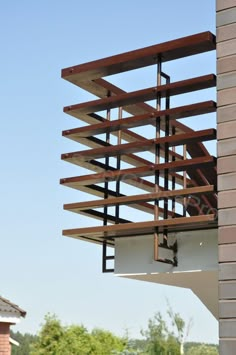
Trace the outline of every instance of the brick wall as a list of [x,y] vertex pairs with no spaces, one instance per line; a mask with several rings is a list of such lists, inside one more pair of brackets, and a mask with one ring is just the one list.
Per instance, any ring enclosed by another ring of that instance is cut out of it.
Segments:
[[218,186],[219,236],[218,240],[219,244],[219,323],[220,355],[236,355],[236,0],[217,0],[216,9],[217,13],[216,17],[217,29],[217,101],[218,105],[217,114],[218,164]]
[[9,341],[10,325],[9,323],[0,323],[0,355],[10,355],[11,353],[11,349]]

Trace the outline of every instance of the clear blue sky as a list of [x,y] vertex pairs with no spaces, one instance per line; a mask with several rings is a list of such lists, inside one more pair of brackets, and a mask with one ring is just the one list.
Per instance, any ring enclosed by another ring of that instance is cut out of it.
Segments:
[[[101,249],[97,246],[61,237],[62,228],[78,227],[84,223],[83,218],[64,212],[62,208],[63,203],[77,201],[79,196],[77,192],[59,186],[59,178],[78,174],[78,169],[60,161],[60,153],[76,149],[75,144],[61,139],[61,130],[78,126],[78,121],[62,113],[63,106],[88,100],[90,95],[59,78],[62,68],[122,52],[207,30],[215,32],[215,0],[203,1],[176,0],[162,1],[153,0],[143,1],[132,0],[106,1],[47,0],[35,1],[28,0],[16,1],[2,1],[0,15],[1,37],[1,121],[1,182],[0,186],[1,242],[0,260],[1,272],[0,293],[18,304],[28,312],[27,316],[16,329],[26,332],[36,332],[46,312],[55,312],[64,323],[81,323],[90,328],[97,326],[107,328],[121,335],[127,327],[132,336],[139,336],[139,329],[147,325],[147,319],[162,307],[166,308],[165,297],[186,320],[193,316],[194,324],[188,339],[209,342],[217,342],[218,336],[217,322],[195,296],[190,291],[124,279],[101,273]],[[214,57],[210,55],[205,67],[207,72],[214,72]],[[203,69],[200,61],[198,66],[192,69],[195,77]],[[186,65],[186,77],[190,76]]]

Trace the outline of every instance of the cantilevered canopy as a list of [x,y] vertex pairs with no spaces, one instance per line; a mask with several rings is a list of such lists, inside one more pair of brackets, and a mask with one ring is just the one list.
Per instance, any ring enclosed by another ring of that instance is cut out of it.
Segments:
[[[62,160],[93,171],[93,173],[82,175],[78,172],[77,176],[61,179],[61,184],[96,196],[98,200],[74,202],[63,206],[67,210],[101,220],[103,225],[87,228],[77,228],[63,231],[63,235],[112,246],[116,238],[131,236],[154,234],[157,242],[159,233],[165,235],[165,240],[168,240],[168,233],[185,230],[216,228],[217,195],[216,190],[216,159],[209,154],[203,142],[216,139],[216,131],[212,128],[195,131],[179,121],[187,117],[199,117],[216,111],[216,103],[211,100],[175,107],[170,106],[171,97],[214,87],[216,83],[216,77],[212,73],[175,82],[162,70],[162,63],[210,51],[215,49],[215,36],[208,31],[190,36],[67,68],[62,70],[62,78],[97,96],[96,100],[65,106],[64,112],[87,124],[84,126],[63,131],[62,135],[90,148],[62,154]],[[157,81],[155,86],[130,92],[125,91],[104,79],[109,76],[144,67],[157,64]],[[153,216],[153,220],[134,222],[129,218],[120,215],[120,206],[130,207]],[[133,186],[141,190],[140,194],[132,195],[132,188],[127,196],[121,191],[124,184]],[[147,126],[154,132],[152,137],[147,135]],[[134,129],[138,127],[145,127],[140,135]],[[115,207],[115,212],[108,212],[109,207]],[[149,152],[148,156],[139,155],[144,152]],[[115,109],[118,114],[118,118],[113,115]],[[146,178],[153,176],[153,181]],[[130,166],[122,167],[124,163]],[[151,103],[154,99],[156,104]],[[116,138],[117,144],[113,143]],[[153,159],[149,158],[152,153]]]

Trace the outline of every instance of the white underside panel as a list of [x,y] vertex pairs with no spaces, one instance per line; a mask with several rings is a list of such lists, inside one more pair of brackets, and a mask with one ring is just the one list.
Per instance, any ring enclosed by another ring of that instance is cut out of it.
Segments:
[[[191,289],[201,300],[216,318],[218,318],[218,242],[217,229],[213,230],[186,232],[182,232],[171,236],[172,242],[177,238],[178,246],[178,266],[174,267],[173,265],[156,262],[153,257],[154,253],[153,244],[153,236],[134,237],[117,239],[115,243],[115,275],[145,281]],[[161,258],[172,258],[172,251],[167,250],[160,248],[159,253]]]

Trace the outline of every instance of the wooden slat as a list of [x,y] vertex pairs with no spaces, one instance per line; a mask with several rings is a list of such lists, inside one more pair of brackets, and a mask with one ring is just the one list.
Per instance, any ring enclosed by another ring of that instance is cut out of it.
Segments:
[[[95,137],[87,137],[85,138],[78,138],[78,140],[77,140],[79,143],[87,146],[94,149],[102,147],[113,147],[113,145]],[[137,166],[144,165],[149,163],[149,161],[136,155],[130,154],[124,154],[122,160],[132,165]],[[177,160],[182,160],[183,158],[180,154],[173,152],[171,152],[176,154],[171,154],[168,156],[172,157],[172,156]],[[142,142],[148,141],[147,139],[143,138],[140,136],[137,137],[141,137]],[[133,142],[137,142],[137,138],[130,141]],[[163,150],[162,148],[162,154],[159,156],[163,156]]]
[[62,78],[63,78],[75,84],[79,85],[79,81],[86,81],[97,78],[147,66],[155,64],[157,56],[161,57],[162,62],[197,54],[215,49],[215,36],[209,32],[204,32],[159,44],[136,50],[94,61],[72,67],[66,68],[62,70]]
[[[205,178],[201,178],[202,174],[200,169],[192,170],[188,172],[191,179],[187,182],[188,186],[204,185],[206,182]],[[213,208],[217,208],[217,200],[215,195],[213,196],[208,196],[207,199],[204,195],[201,201],[201,205],[206,205]],[[81,138],[82,140],[86,139],[87,140],[86,144],[91,147],[99,147],[101,143],[104,147],[105,142],[99,140],[95,137],[89,137],[87,138]],[[134,114],[139,113],[139,105],[142,113],[145,110],[152,112],[151,107],[144,103],[137,105],[138,111],[132,109],[136,106],[130,106],[129,112]],[[123,133],[123,137],[125,136],[126,140],[131,142],[140,139],[142,137],[133,132],[127,131],[122,131],[127,133]],[[153,184],[148,181],[143,180],[145,183],[141,186],[140,184],[136,185],[136,181],[130,180],[131,185],[140,186],[147,191],[153,192]],[[190,145],[198,152],[200,156],[208,154],[205,148],[201,143]],[[132,160],[127,156],[128,158],[127,162],[139,167],[142,159],[132,154]],[[208,175],[216,179],[216,171],[214,168],[208,167]],[[107,85],[112,86],[114,91],[118,90],[118,92],[122,91],[122,90],[108,83],[102,79],[99,79],[99,82],[102,82],[102,85]],[[190,128],[181,124],[181,132],[193,132]],[[196,215],[195,208],[191,208],[190,215]],[[85,188],[81,186],[76,186],[76,188],[81,190]],[[93,192],[93,193],[97,192],[94,189],[90,190],[89,188],[89,193]],[[175,126],[180,122],[175,121]],[[194,150],[189,152],[196,154]],[[125,162],[125,156],[122,156]],[[96,123],[97,119],[93,118]],[[179,158],[176,158],[177,161]],[[146,162],[147,165],[149,162]],[[197,145],[197,149],[195,148]],[[161,153],[163,152],[161,149]],[[178,183],[182,184],[181,182]],[[145,164],[145,162],[142,163]]]
[[[129,164],[136,166],[139,166],[145,164],[149,164],[149,162],[144,160],[144,159],[131,154],[127,155],[122,155],[121,159]],[[86,139],[84,138],[77,138],[76,140],[81,143],[93,148],[101,145],[103,146],[108,144],[99,139],[95,137],[87,137]],[[128,141],[129,142],[137,141],[139,139],[144,139],[144,138],[137,134],[133,132],[126,130],[122,132],[122,138]],[[183,158],[178,154],[171,151],[169,151],[169,153],[170,157],[174,156],[176,161]],[[183,179],[181,175],[176,174],[176,182],[180,184],[182,184]],[[211,101],[210,103],[211,109],[215,110],[215,103]],[[164,157],[164,152],[161,148],[160,152],[160,156]],[[195,183],[189,179],[188,180],[187,184],[190,185]],[[92,115],[91,120],[97,120],[97,118]],[[100,120],[107,121],[105,120],[100,117],[99,121]],[[83,165],[81,164],[77,164],[81,166]]]
[[184,80],[164,85],[149,88],[132,92],[109,97],[105,98],[82,103],[65,107],[64,108],[64,112],[69,114],[77,118],[81,118],[82,114],[92,113],[109,109],[120,107],[124,107],[145,101],[154,100],[159,94],[161,97],[172,96],[212,87],[216,86],[216,78],[214,74],[210,74],[199,77]]
[[175,232],[187,230],[215,228],[217,223],[214,214],[209,214],[207,215],[202,215],[190,217],[185,217],[169,219],[154,221],[142,222],[119,224],[112,225],[106,226],[101,226],[81,228],[73,229],[63,230],[63,235],[75,238],[82,238],[86,237],[95,238],[102,238],[106,239],[112,238],[145,235],[153,234],[157,227],[160,233],[162,233],[164,229],[168,229],[169,232]]
[[[97,148],[101,147],[108,146],[112,147],[112,144],[107,143],[102,140],[95,137],[91,137],[81,138],[79,137],[76,141],[82,144],[91,148]],[[149,163],[147,160],[136,155],[130,154],[126,154],[121,157],[121,159],[129,164],[136,166],[144,165]],[[122,135],[122,139],[126,140],[130,142],[134,142],[138,141],[139,136],[141,140],[145,141],[146,139],[136,134],[131,136],[130,133],[128,138],[127,139],[126,133]],[[184,158],[179,154],[170,150],[169,151],[169,155],[171,159],[172,157],[176,160],[181,160]],[[164,157],[164,151],[162,148],[159,156]]]
[[[204,185],[208,182],[214,180],[212,184],[216,184],[216,167],[208,167],[207,171],[202,171],[201,167],[198,169],[189,171],[189,175],[193,182],[197,185]],[[125,107],[125,111],[133,115],[138,115],[143,114],[148,112],[152,113],[154,108],[146,103],[138,103],[138,104]],[[188,152],[192,158],[202,156],[209,156],[209,153],[206,148],[201,142],[196,144],[189,144],[187,148]],[[96,85],[101,86],[106,92],[110,91],[111,95],[119,95],[126,92],[125,91],[110,83],[103,79],[96,79]],[[175,128],[177,133],[189,132],[193,131],[192,129],[180,122],[175,120],[171,122]],[[207,198],[203,196],[203,200],[202,203],[206,205],[210,208],[217,208],[217,199],[216,195],[212,196],[207,196]],[[128,133],[126,136],[127,141],[133,141],[133,137],[130,137],[130,140],[128,140]],[[91,87],[90,93],[96,93],[93,91],[93,87]],[[161,130],[165,128],[162,124],[161,120]],[[137,140],[141,139],[136,137],[136,141]]]
[[[93,160],[88,161],[90,162],[76,160],[75,159],[73,163],[79,166],[93,171],[97,173],[101,173],[107,171],[107,170],[111,171],[115,171],[116,169],[114,167],[110,166],[106,167],[103,163]],[[154,184],[151,182],[147,180],[140,178],[133,178],[135,177],[128,179],[127,178],[125,182],[130,185],[135,187],[139,187],[146,191],[148,191],[152,192],[154,189]],[[169,175],[169,179],[170,179],[175,176],[176,181],[179,185],[183,185],[183,176],[172,171]],[[149,164],[151,163],[144,160],[145,161],[140,160],[139,164],[138,165],[136,160],[135,162],[135,166],[140,167],[138,166],[143,166],[145,163]],[[193,181],[191,179],[187,178],[187,186],[191,186],[193,185]],[[122,159],[125,161],[129,163],[131,163],[131,159]],[[160,190],[164,189],[160,186],[159,187],[159,191]],[[161,171],[160,175],[163,176],[163,174]]]
[[[81,87],[98,96],[103,97],[107,96],[108,91],[112,95],[122,94],[124,91],[112,84],[108,82],[103,79],[96,79],[93,81],[88,80],[85,82],[81,83]],[[133,115],[138,115],[153,111],[153,108],[145,103],[138,103],[138,104],[126,107],[125,110]],[[190,155],[199,156],[208,154],[204,146],[200,142],[199,144],[189,145],[189,151]],[[189,171],[189,176],[196,181],[192,180],[193,183],[204,184],[205,180],[200,175],[201,169]],[[176,133],[187,131],[191,131],[191,129],[179,122],[173,122],[173,124],[176,128]],[[104,120],[95,114],[91,114],[93,117],[93,122],[91,121],[90,123],[100,122]],[[124,134],[125,138],[129,138],[129,142],[135,141],[135,137],[131,131],[132,135],[128,135],[128,131]],[[215,169],[209,167],[207,170],[208,177],[211,176],[216,175]],[[211,202],[211,206],[216,206],[216,198],[214,197]],[[85,189],[84,185],[76,188]],[[92,193],[97,193],[95,190],[91,189]],[[86,121],[87,117],[80,117]],[[209,202],[204,201],[205,204]],[[90,116],[89,120],[92,119]]]
[[149,176],[153,175],[156,170],[161,171],[165,170],[174,171],[187,171],[190,169],[195,169],[202,165],[213,166],[217,163],[214,157],[210,156],[211,157],[204,157],[189,159],[182,161],[176,161],[168,163],[158,164],[150,164],[149,166],[145,166],[136,168],[127,169],[111,171],[111,172],[107,171],[103,173],[86,175],[82,176],[61,179],[60,182],[62,185],[75,187],[78,185],[87,185],[109,181],[114,181],[120,178],[125,184],[125,180],[135,177],[145,176]]
[[[77,189],[81,191],[85,192],[98,197],[104,198],[105,191],[104,187],[99,186],[95,185],[84,186],[80,185],[81,186],[76,186]],[[149,214],[153,215],[153,205],[150,204],[145,202],[142,202],[138,203],[133,203],[130,207]],[[110,198],[114,197],[118,198],[119,197],[125,197],[125,195],[121,194],[117,194],[115,191],[108,189],[107,193],[108,197],[107,201],[111,199]],[[180,215],[176,213],[174,214],[170,211],[168,211],[168,216],[173,217],[180,217]],[[164,217],[164,209],[160,207],[159,209],[160,217]],[[193,206],[189,206],[187,211],[189,212],[189,210],[193,211],[194,210]],[[197,210],[195,207],[195,214],[199,212]],[[148,190],[147,188],[143,188],[143,190]],[[153,191],[153,187],[152,190],[150,191]]]
[[[92,85],[88,90],[92,93],[101,97],[107,96],[108,91],[112,95],[118,95],[126,92],[125,91],[110,83],[103,79],[95,79],[96,85],[97,86],[102,88],[102,91],[93,90],[95,89]],[[207,180],[212,178],[216,181],[216,167],[208,167],[205,177],[201,168],[194,170],[188,172],[190,177],[192,181],[192,185],[204,185],[209,181]],[[153,112],[153,107],[152,107],[146,103],[138,103],[138,104],[125,107],[125,111],[133,115],[139,115]],[[204,156],[209,156],[208,151],[202,143],[198,143],[196,144],[189,144],[187,148],[188,152],[191,157]],[[201,200],[201,204],[209,207],[210,208],[217,208],[217,199],[216,195],[202,196]],[[175,127],[176,133],[190,132],[193,131],[192,129],[182,123],[178,121],[173,120],[171,124]],[[136,140],[140,140],[142,137],[130,131],[124,130],[122,134],[124,138],[127,142],[132,142]],[[82,120],[86,121],[89,116],[89,123],[92,119],[90,116],[82,115]],[[98,122],[98,120],[93,117],[93,123]],[[164,126],[161,120],[161,129],[165,128]],[[100,122],[105,120],[101,118]],[[86,89],[86,86],[83,87]]]
[[[105,164],[99,162],[99,167],[96,163],[95,165],[94,162],[97,163],[97,162],[92,160],[88,162],[83,161],[74,159],[73,163],[79,166],[93,171],[97,173],[101,173],[107,171],[115,171],[116,169],[112,167],[111,166],[106,169],[105,168]],[[146,179],[133,177],[133,178],[128,179],[127,178],[125,182],[130,185],[135,187],[139,187],[146,191],[153,191],[154,189],[154,184]],[[176,183],[180,185],[183,185],[183,176],[174,172],[171,172],[168,176],[169,180],[170,180],[174,177],[175,177]],[[191,186],[195,184],[193,182],[191,179],[187,178],[187,186]],[[163,177],[165,173],[161,172],[160,171],[160,176]],[[162,186],[159,186],[159,189],[162,190]],[[72,162],[68,159],[64,161]],[[137,166],[144,166],[140,164],[138,165],[134,165]],[[100,168],[103,166],[104,168]],[[150,161],[149,164],[150,166]]]
[[180,119],[188,117],[210,113],[216,111],[216,103],[213,101],[207,101],[198,103],[174,108],[166,110],[159,111],[155,111],[137,116],[130,117],[119,120],[103,121],[103,123],[99,123],[88,126],[81,127],[63,131],[62,134],[65,137],[77,141],[78,138],[83,137],[87,137],[107,133],[109,133],[120,130],[128,129],[151,124],[155,124],[156,118],[160,117],[161,120],[165,120],[166,116],[168,116],[169,120],[173,120]]
[[[88,162],[83,161],[78,159],[71,161],[68,159],[67,161],[77,165],[93,171],[100,172],[107,170],[115,170],[113,167],[109,166],[106,169],[105,164],[96,161],[92,159]],[[133,154],[126,154],[121,156],[121,160],[129,164],[137,167],[150,164],[150,161]],[[92,148],[101,147],[113,147],[113,145],[107,143],[95,137],[89,137],[85,138],[81,138],[81,143],[85,144]],[[148,187],[147,191],[152,191],[155,185],[144,179],[139,181],[144,185],[144,189]],[[176,183],[183,185],[183,176],[179,174],[173,172],[169,175],[176,178]],[[182,158],[179,154],[175,153],[175,160],[182,160]],[[193,182],[191,179],[187,179],[187,185],[189,186],[193,184]],[[131,180],[131,185],[134,185],[132,179]],[[162,150],[162,157],[164,153],[164,150]],[[151,148],[151,151],[154,151],[154,148]]]
[[118,205],[128,205],[136,203],[144,202],[148,202],[152,201],[156,199],[161,200],[165,198],[172,199],[178,197],[177,202],[182,202],[183,197],[186,196],[202,194],[213,193],[215,192],[215,188],[212,184],[207,186],[202,186],[184,189],[158,192],[154,192],[150,194],[146,194],[129,196],[124,196],[112,198],[109,198],[101,200],[97,200],[81,202],[76,203],[64,204],[64,208],[65,210],[77,213],[88,209],[95,208],[100,208],[106,206],[112,207]]
[[[89,137],[83,138],[85,137],[79,137],[75,140],[79,143],[82,144],[91,148],[95,148],[107,146],[112,146],[112,144],[109,144],[102,140],[96,137]],[[144,159],[132,154],[126,154],[122,159],[132,165],[136,166],[140,165],[140,161]],[[131,135],[126,133],[126,130],[125,132],[122,136],[122,140],[123,139],[129,142],[135,142],[139,140],[139,136],[143,141],[147,139],[137,134],[131,136]],[[175,160],[182,160],[183,156],[177,153],[170,150],[169,151],[169,156],[175,158]],[[159,156],[164,157],[164,151],[162,148]],[[117,132],[115,132],[115,135],[117,135]],[[130,132],[128,133],[134,133],[132,132],[128,131]],[[144,162],[141,164],[145,164]],[[128,139],[127,137],[128,134]],[[132,160],[133,162],[130,161]]]
[[156,144],[160,145],[163,149],[165,146],[163,145],[167,144],[171,147],[201,141],[201,142],[216,139],[216,129],[207,129],[205,130],[197,131],[183,134],[168,136],[155,139],[148,140],[112,146],[93,149],[62,154],[60,159],[73,163],[78,164],[78,161],[88,161],[92,159],[98,159],[106,157],[113,157],[119,155],[123,155],[129,153],[134,153],[146,151],[150,151],[150,149],[155,147]]

